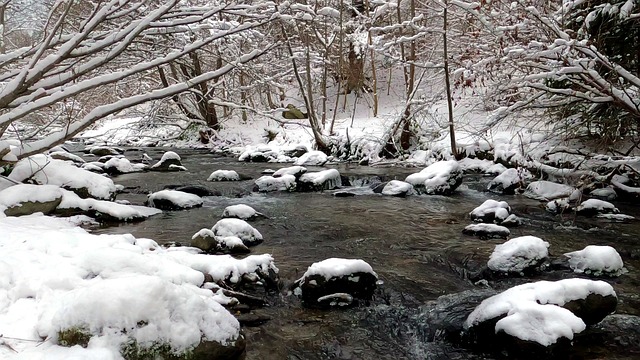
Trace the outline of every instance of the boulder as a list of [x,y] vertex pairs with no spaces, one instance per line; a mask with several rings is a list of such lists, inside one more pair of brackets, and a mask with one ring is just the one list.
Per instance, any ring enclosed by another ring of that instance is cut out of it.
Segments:
[[618,276],[627,272],[622,259],[618,252],[612,246],[602,246],[590,245],[581,250],[563,254],[568,258],[569,265],[572,270],[577,273],[582,273],[594,276]]
[[166,172],[177,171],[184,171],[187,169],[182,165],[180,156],[176,153],[172,151],[166,151],[163,155],[159,161],[155,164],[150,167],[149,166],[149,170],[154,171]]
[[221,192],[209,189],[203,186],[199,185],[166,185],[163,189],[169,189],[173,190],[180,191],[196,195],[201,197],[210,196],[221,196]]
[[470,343],[485,350],[499,353],[506,352],[511,356],[556,356],[567,351],[571,345],[575,335],[585,330],[587,325],[595,324],[616,309],[617,298],[612,286],[605,282],[582,279],[566,279],[554,282],[542,281],[515,286],[485,300],[472,311],[463,324],[463,337]]
[[409,184],[409,183],[397,180],[390,180],[392,181],[382,183],[374,187],[373,190],[374,193],[379,193],[383,195],[401,197],[405,197],[414,194],[414,190],[413,185]]
[[128,159],[124,158],[116,158],[114,157],[104,163],[103,171],[111,175],[116,175],[128,173],[137,172],[143,171],[147,169],[147,165],[143,164],[137,164],[131,163]]
[[77,164],[84,164],[85,160],[81,158],[81,157],[66,151],[54,151],[49,153],[49,156],[54,159],[61,160],[70,161]]
[[122,154],[122,150],[111,147],[105,146],[95,146],[84,150],[86,151],[84,152],[92,154],[96,156],[118,155]]
[[500,224],[509,217],[511,209],[507,202],[503,201],[498,201],[489,199],[469,213],[470,219],[476,222],[487,223],[493,223]]
[[210,229],[202,229],[192,236],[191,242],[191,246],[201,249],[204,253],[216,253],[218,252],[235,254],[236,253],[246,253],[250,252],[249,248],[245,246],[242,240],[235,236],[216,236]]
[[296,189],[303,192],[331,190],[341,187],[342,185],[340,173],[335,168],[318,172],[304,173],[297,181],[297,185]]
[[510,240],[502,244],[496,246],[487,264],[489,269],[496,272],[521,274],[534,272],[540,269],[540,268],[548,258],[548,251],[549,243],[539,238],[532,236],[521,236]]
[[324,153],[320,151],[311,151],[307,152],[298,158],[294,163],[294,165],[305,166],[321,166],[325,164],[328,160],[328,156]]
[[462,230],[463,234],[474,236],[476,236],[482,239],[495,238],[501,238],[506,239],[510,234],[510,230],[506,227],[494,224],[472,224],[467,226]]
[[187,209],[197,207],[201,207],[203,204],[203,199],[196,195],[185,192],[173,190],[162,190],[148,195],[147,204],[148,206],[164,210],[176,210]]
[[212,172],[207,179],[207,181],[240,181],[241,179],[240,175],[235,171],[233,170],[217,170],[213,172]]
[[619,213],[619,210],[612,204],[606,201],[597,199],[588,199],[577,206],[575,210],[577,214],[585,216],[594,216],[600,214],[612,214]]
[[218,221],[211,229],[215,237],[216,236],[223,237],[234,236],[240,238],[246,247],[256,245],[262,242],[263,238],[259,231],[254,228],[244,220],[233,218],[226,218]]
[[272,174],[273,177],[280,177],[284,175],[293,175],[297,179],[305,173],[307,172],[307,168],[300,166],[292,166],[290,167],[286,167],[279,169]]
[[548,181],[541,180],[530,183],[525,190],[524,195],[530,198],[538,200],[547,201],[551,201],[559,198],[570,197],[577,189],[573,187],[568,185],[560,184]]
[[286,156],[292,158],[298,158],[302,156],[306,153],[308,152],[308,150],[306,146],[302,145],[297,145],[294,149],[286,150],[282,153]]
[[313,264],[309,267],[303,276],[292,285],[293,294],[301,298],[304,305],[312,307],[343,306],[354,304],[356,299],[370,300],[376,287],[378,277],[369,264],[359,259],[351,259],[331,258]]
[[448,161],[439,161],[429,166],[418,173],[410,174],[405,180],[405,182],[412,184],[417,192],[432,195],[449,195],[453,193],[458,186],[462,183],[463,173],[458,163],[453,159]]
[[3,208],[6,216],[17,216],[28,215],[39,212],[46,214],[52,213],[60,203],[63,197],[63,190],[59,187],[55,185],[43,185],[17,184],[0,191],[0,212]]
[[532,178],[532,176],[527,169],[520,168],[516,169],[514,168],[507,169],[496,177],[489,183],[488,188],[491,191],[510,195],[515,194],[516,190],[523,188],[526,180]]
[[239,204],[235,205],[232,205],[225,208],[222,215],[223,218],[236,218],[240,219],[245,220],[258,217],[263,217],[264,215],[258,212],[250,206],[243,204]]
[[254,191],[262,192],[283,191],[287,191],[291,192],[296,190],[297,185],[295,176],[291,175],[283,175],[277,178],[272,176],[265,175],[259,178],[255,181]]

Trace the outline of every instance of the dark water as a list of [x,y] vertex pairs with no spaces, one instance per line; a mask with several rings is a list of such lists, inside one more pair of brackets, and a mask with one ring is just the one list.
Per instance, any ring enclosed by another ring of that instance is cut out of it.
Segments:
[[[413,317],[401,317],[398,312],[415,313],[441,295],[477,288],[469,279],[468,273],[486,263],[493,249],[502,240],[484,240],[462,235],[461,230],[469,224],[468,213],[486,199],[499,197],[482,190],[490,179],[479,177],[468,177],[454,197],[414,196],[404,199],[376,195],[365,189],[358,190],[362,195],[345,198],[334,197],[331,193],[251,193],[252,181],[213,183],[205,181],[209,174],[218,169],[233,170],[256,179],[265,168],[277,169],[291,164],[269,164],[241,163],[232,158],[220,158],[198,151],[178,150],[189,172],[171,173],[140,173],[117,176],[114,181],[125,186],[130,191],[117,197],[141,205],[149,191],[156,191],[173,184],[191,185],[198,184],[222,192],[223,196],[206,198],[204,207],[186,211],[168,212],[139,223],[99,229],[94,232],[128,233],[166,243],[188,244],[191,237],[199,229],[212,227],[220,217],[225,206],[241,203],[250,205],[270,218],[251,222],[263,235],[265,242],[251,249],[253,254],[269,253],[273,255],[285,288],[281,293],[265,295],[271,306],[257,311],[272,318],[265,325],[245,329],[248,341],[247,359],[472,359],[481,357],[443,343],[427,343],[417,334],[429,324],[420,323]],[[618,313],[640,315],[640,282],[636,272],[640,265],[640,227],[638,223],[622,224],[582,218],[553,216],[546,213],[540,203],[520,196],[502,196],[524,221],[523,225],[512,230],[512,236],[535,235],[549,242],[551,255],[556,256],[593,244],[614,246],[621,254],[629,273],[611,281],[619,296]],[[313,263],[331,257],[360,258],[370,263],[384,284],[370,305],[344,310],[325,311],[304,309],[295,298],[286,295],[286,286],[299,277]],[[382,179],[403,179],[417,169],[348,166],[342,164],[335,167],[355,184],[364,185]],[[574,276],[565,272],[541,275],[534,278],[505,279],[490,284],[499,290],[528,281]],[[606,353],[606,358],[632,358],[621,349],[596,349],[594,354]],[[638,209],[630,205],[617,204],[624,214],[640,216]],[[163,152],[159,149],[145,149],[156,160]],[[127,158],[136,159],[140,153],[127,151]]]

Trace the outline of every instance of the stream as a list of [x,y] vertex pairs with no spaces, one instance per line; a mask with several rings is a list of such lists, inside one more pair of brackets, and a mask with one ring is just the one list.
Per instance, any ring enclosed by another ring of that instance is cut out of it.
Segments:
[[[252,193],[253,180],[234,182],[206,182],[208,175],[218,169],[233,170],[256,179],[267,168],[275,170],[292,164],[242,163],[233,158],[217,157],[205,151],[177,149],[188,172],[151,172],[126,174],[114,177],[114,182],[125,186],[126,192],[118,195],[118,199],[142,205],[147,193],[160,190],[167,185],[201,185],[221,192],[222,196],[206,197],[202,208],[164,213],[141,222],[94,228],[92,233],[130,233],[137,237],[151,238],[162,244],[188,245],[192,235],[202,228],[211,228],[220,218],[224,207],[234,204],[245,203],[269,217],[249,222],[264,235],[265,242],[251,249],[252,254],[272,253],[279,271],[283,291],[264,295],[271,306],[255,311],[272,319],[264,324],[243,329],[247,338],[247,359],[477,359],[481,356],[442,341],[426,342],[429,324],[421,320],[429,305],[441,295],[482,288],[469,280],[469,273],[485,264],[499,239],[483,240],[462,234],[461,230],[470,223],[468,213],[488,198],[508,201],[516,215],[522,218],[524,224],[512,229],[511,237],[534,235],[550,243],[550,255],[554,257],[592,245],[611,245],[619,251],[629,272],[617,279],[605,279],[614,286],[619,298],[617,313],[640,315],[640,277],[636,275],[640,266],[640,222],[613,223],[598,219],[553,215],[545,212],[543,204],[519,195],[501,196],[483,191],[492,177],[466,176],[463,184],[453,196],[412,196],[405,198],[385,197],[371,192],[367,185],[381,180],[404,179],[409,173],[418,172],[421,168],[375,167],[341,164],[333,166],[349,179],[359,195],[352,197],[336,197],[329,191],[322,193]],[[288,286],[303,274],[310,264],[330,257],[359,258],[369,263],[384,283],[368,306],[328,311],[303,308],[295,297],[287,295]],[[506,278],[490,283],[499,292],[514,285],[537,280],[554,280],[576,276],[566,272],[550,272],[527,278]],[[634,356],[622,347],[614,348],[593,344],[588,350],[594,357],[612,359],[630,359]],[[639,218],[640,210],[632,205],[615,203],[622,212]],[[146,148],[145,152],[157,160],[166,149]],[[129,149],[125,154],[129,159],[139,159],[143,152]],[[593,358],[578,353],[575,358]],[[311,172],[321,168],[307,167]]]

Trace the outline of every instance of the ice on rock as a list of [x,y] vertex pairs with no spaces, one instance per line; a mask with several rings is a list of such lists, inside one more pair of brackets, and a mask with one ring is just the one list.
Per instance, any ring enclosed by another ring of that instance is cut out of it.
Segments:
[[207,179],[207,181],[237,181],[241,180],[239,175],[236,171],[232,170],[217,170],[213,172],[212,172]]
[[548,251],[549,243],[539,238],[532,236],[525,236],[512,239],[502,244],[496,246],[487,264],[490,270],[509,273],[521,273],[526,270],[540,265],[548,256]]
[[604,275],[613,276],[618,276],[627,272],[624,266],[622,258],[616,250],[610,246],[602,246],[590,245],[581,250],[563,254],[569,258],[569,266],[577,273],[584,273],[596,276]]
[[258,230],[257,230],[245,221],[240,219],[229,218],[219,220],[213,227],[212,230],[215,236],[235,236],[241,239],[245,245],[250,246],[258,244],[263,241],[263,237]]

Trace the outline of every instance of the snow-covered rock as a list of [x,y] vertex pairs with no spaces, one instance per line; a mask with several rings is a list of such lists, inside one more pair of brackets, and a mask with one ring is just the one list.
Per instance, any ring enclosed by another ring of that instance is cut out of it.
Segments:
[[558,214],[573,210],[572,209],[572,208],[569,198],[561,198],[554,200],[550,201],[545,205],[545,209],[550,212],[553,213]]
[[629,215],[623,214],[599,214],[595,217],[608,221],[613,222],[620,222],[624,223],[629,222],[635,219],[635,217]]
[[236,171],[232,170],[216,170],[211,173],[207,179],[207,181],[240,181],[241,179],[239,175]]
[[287,191],[291,192],[296,190],[297,185],[295,176],[291,175],[283,175],[277,178],[272,176],[265,175],[255,180],[255,184],[254,191],[262,192],[283,191]]
[[248,146],[247,148],[238,158],[239,161],[250,162],[274,162],[278,160],[279,154],[268,146],[264,145],[260,145],[256,147]]
[[243,204],[239,204],[235,205],[232,205],[225,208],[222,215],[223,218],[236,218],[240,219],[245,220],[257,217],[264,216],[264,215],[258,212],[250,206]]
[[58,185],[43,185],[17,184],[0,191],[0,212],[4,212],[6,216],[18,216],[27,215],[39,212],[46,214],[53,212],[63,199],[63,191]]
[[335,169],[330,169],[318,172],[308,172],[301,175],[297,182],[297,191],[317,191],[332,190],[341,187],[342,185],[340,173]]
[[595,276],[607,275],[608,276],[618,276],[627,272],[622,259],[618,252],[612,246],[602,246],[590,245],[581,250],[563,254],[569,258],[569,266],[577,273],[583,273]]
[[163,155],[159,161],[155,164],[150,167],[149,166],[149,170],[156,171],[184,171],[187,169],[182,165],[180,156],[176,153],[172,151],[166,151]]
[[506,227],[494,224],[489,224],[482,223],[478,224],[472,224],[467,226],[461,231],[465,234],[480,237],[481,239],[494,238],[502,238],[506,239],[510,234],[510,230]]
[[45,155],[40,154],[29,157],[19,161],[14,168],[9,176],[10,179],[18,182],[22,182],[28,179],[42,185],[46,184],[57,185],[63,188],[73,191],[82,197],[90,197],[101,199],[110,200],[115,196],[116,188],[112,180],[100,175],[77,167],[66,161],[53,159]]
[[591,196],[602,200],[611,201],[616,199],[617,198],[617,194],[614,189],[610,187],[605,187],[607,188],[601,188],[592,190],[589,194]]
[[589,216],[593,216],[598,214],[613,213],[619,213],[619,210],[612,204],[606,201],[597,199],[588,199],[576,207],[575,211],[580,215]]
[[104,173],[104,163],[102,163],[95,161],[97,162],[90,162],[82,164],[81,168],[95,173]]
[[377,283],[378,277],[369,264],[360,259],[330,258],[313,264],[309,267],[302,277],[295,282],[292,287],[293,294],[300,297],[305,305],[314,307],[351,305],[352,298],[367,300],[371,299]]
[[226,218],[218,221],[211,229],[215,236],[225,237],[232,236],[240,238],[246,246],[251,246],[259,244],[263,241],[263,237],[258,230],[257,230],[245,221],[240,219],[230,218]]
[[306,168],[302,166],[292,166],[290,167],[285,167],[277,170],[271,175],[274,177],[280,177],[284,175],[292,175],[296,177],[296,179],[300,177],[303,174],[307,172]]
[[214,253],[218,252],[227,253],[246,253],[250,252],[249,248],[245,245],[241,239],[235,236],[215,236],[212,230],[204,228],[202,229],[192,236],[191,242],[191,246],[198,248],[207,253]]
[[514,169],[516,168],[507,169],[491,181],[488,186],[488,190],[504,194],[514,194],[517,189],[524,187],[525,181],[532,178],[532,176],[528,170],[522,168]]
[[84,199],[72,192],[63,190],[63,197],[56,209],[56,214],[67,216],[84,215],[88,215],[102,221],[111,222],[120,222],[139,221],[154,215],[162,213],[159,209],[142,206],[130,205],[90,198]]
[[180,191],[196,195],[201,197],[208,196],[219,196],[222,194],[218,191],[211,190],[205,186],[199,185],[166,185],[163,189],[169,189],[173,190]]
[[172,190],[162,190],[148,195],[147,204],[152,207],[165,210],[173,210],[186,209],[203,206],[203,199],[196,195],[180,191]]
[[488,199],[482,204],[470,212],[469,215],[471,219],[476,222],[490,223],[494,223],[500,224],[509,217],[510,213],[510,207],[507,202],[503,201],[499,201]]
[[450,195],[462,182],[462,171],[457,161],[453,160],[447,161],[439,161],[429,166],[418,173],[410,174],[405,180],[405,182],[412,184],[418,193],[425,193],[431,195]]
[[144,171],[148,166],[144,164],[139,164],[131,163],[128,159],[124,158],[116,158],[114,157],[105,162],[103,168],[104,172],[113,175]]
[[[270,255],[256,255],[237,260],[227,254],[218,256],[192,253],[188,248],[162,248],[154,240],[137,238],[129,234],[111,234],[93,235],[63,219],[34,214],[28,216],[0,218],[2,258],[0,262],[0,319],[4,344],[0,352],[0,357],[32,359],[122,359],[124,350],[134,343],[141,357],[147,349],[165,345],[174,357],[184,353],[199,358],[221,358],[225,352],[232,359],[239,358],[245,349],[238,322],[221,304],[228,304],[231,299],[218,290],[201,289],[206,276],[213,282],[232,284],[252,279],[261,280],[264,273],[278,272]],[[86,347],[61,345],[74,345],[73,332]],[[11,351],[9,347],[20,348],[19,354]],[[155,358],[150,350],[145,356]]]
[[328,160],[327,155],[320,151],[311,151],[304,154],[297,159],[294,163],[294,165],[303,166],[321,166],[325,164]]
[[77,164],[84,164],[85,160],[81,158],[81,157],[66,151],[52,151],[54,152],[49,152],[49,156],[54,159],[70,161]]
[[121,150],[116,148],[105,146],[94,146],[85,149],[85,152],[97,156],[118,155],[119,155],[123,152]]
[[403,181],[395,180],[391,180],[391,181],[383,183],[373,188],[373,193],[378,193],[389,196],[403,197],[414,194],[414,190],[413,185]]
[[614,311],[617,305],[617,297],[611,285],[605,282],[582,279],[566,279],[554,282],[542,281],[516,286],[483,301],[468,317],[464,324],[465,333],[479,345],[486,347],[505,347],[509,349],[530,349],[532,344],[544,348],[558,346],[570,346],[575,334],[584,331],[587,325],[595,324]]
[[474,159],[467,157],[462,159],[458,162],[463,172],[468,173],[472,173],[493,174],[497,175],[502,173],[508,169],[503,164],[497,164],[490,160],[483,160],[475,158]]
[[576,189],[573,187],[568,185],[560,184],[548,181],[541,180],[530,183],[525,190],[524,195],[528,197],[533,199],[545,201],[549,201],[560,198],[568,197],[572,195]]
[[499,272],[510,273],[521,273],[539,268],[542,263],[548,258],[548,251],[549,243],[539,238],[532,236],[521,236],[510,240],[502,244],[496,246],[487,264],[489,269]]

